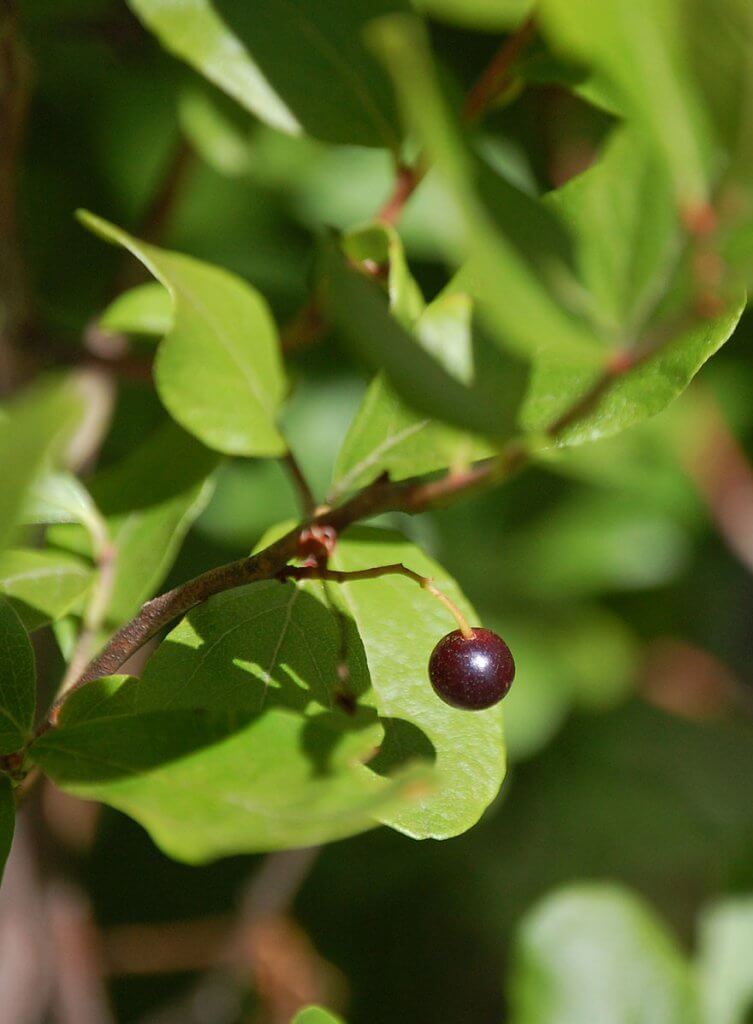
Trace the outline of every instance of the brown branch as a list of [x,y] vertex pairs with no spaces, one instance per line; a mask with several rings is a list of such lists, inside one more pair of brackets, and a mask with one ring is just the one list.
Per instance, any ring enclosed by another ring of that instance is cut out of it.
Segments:
[[176,619],[216,594],[261,580],[275,578],[287,564],[298,556],[300,532],[307,525],[330,526],[338,533],[360,520],[391,511],[401,511],[412,514],[449,501],[458,496],[507,477],[526,461],[525,449],[511,443],[500,455],[481,461],[461,473],[451,473],[436,479],[418,477],[395,483],[384,476],[337,508],[321,510],[306,523],[297,526],[261,552],[210,570],[146,603],[137,615],[112,638],[104,649],[87,667],[78,680],[68,688],[65,698],[57,700],[53,705],[47,722],[40,727],[40,733],[55,725],[64,699],[89,681],[115,673],[134,653]]
[[296,457],[292,451],[288,450],[280,459],[292,482],[297,495],[303,516],[310,517],[314,512],[317,502],[307,479]]

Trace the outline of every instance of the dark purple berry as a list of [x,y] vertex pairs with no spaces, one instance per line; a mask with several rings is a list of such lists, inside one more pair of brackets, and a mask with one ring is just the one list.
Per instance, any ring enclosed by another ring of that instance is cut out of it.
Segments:
[[496,704],[507,694],[514,679],[515,667],[512,655],[506,643],[493,631],[474,626],[472,638],[465,638],[460,630],[456,630],[443,637],[434,648],[429,661],[429,677],[435,692],[446,703],[454,707],[469,710],[481,710]]

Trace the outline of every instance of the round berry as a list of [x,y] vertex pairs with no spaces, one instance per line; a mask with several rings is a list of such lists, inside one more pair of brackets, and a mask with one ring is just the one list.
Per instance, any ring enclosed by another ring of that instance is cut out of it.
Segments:
[[509,691],[515,675],[515,665],[511,652],[503,639],[490,630],[474,627],[470,638],[465,638],[460,630],[455,630],[442,638],[432,652],[429,663],[429,677],[435,692],[446,703],[454,707],[469,710],[479,710],[487,708],[499,702]]

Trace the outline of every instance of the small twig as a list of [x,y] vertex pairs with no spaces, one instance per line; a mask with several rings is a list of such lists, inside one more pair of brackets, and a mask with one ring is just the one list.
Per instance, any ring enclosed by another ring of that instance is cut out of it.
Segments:
[[374,579],[387,575],[401,575],[417,583],[423,589],[439,600],[455,619],[464,637],[472,639],[473,631],[457,605],[435,586],[431,579],[420,574],[400,563],[390,564],[349,571],[335,570],[317,566],[298,566],[286,565],[276,576],[282,581],[291,580],[318,580],[342,583]]
[[[532,15],[511,35],[505,40],[487,67],[468,94],[462,112],[462,118],[467,123],[477,122],[511,83],[516,61],[535,34],[535,24]],[[407,203],[423,180],[429,168],[423,157],[419,155],[412,166],[398,165],[392,191],[374,217],[377,221],[394,226],[401,219]],[[318,297],[312,296],[288,325],[282,328],[281,334],[284,351],[292,351],[319,340],[327,326]]]
[[[264,550],[246,558],[217,567],[147,602],[133,620],[119,630],[98,657],[91,662],[76,681],[66,688],[66,697],[89,681],[112,674],[149,640],[176,619],[216,594],[261,580],[274,578],[286,564],[298,556],[302,525],[298,525]],[[337,533],[362,519],[390,511],[401,511],[413,514],[507,477],[525,463],[528,454],[520,446],[511,444],[500,455],[481,461],[462,473],[450,474],[434,479],[419,477],[395,483],[386,478],[381,478],[337,508],[320,510],[308,524],[332,527]],[[64,698],[58,698],[51,709],[47,723],[38,730],[39,735],[55,724]]]
[[486,113],[509,86],[513,78],[514,65],[523,50],[534,37],[536,29],[534,16],[530,15],[513,34],[508,37],[468,94],[463,109],[463,118],[468,123],[473,123]]
[[412,167],[399,166],[397,171],[393,191],[378,212],[375,219],[387,225],[396,225],[401,218],[406,204],[424,177],[429,168],[420,160]]
[[296,491],[303,516],[307,518],[312,515],[317,505],[316,499],[305,475],[296,457],[292,451],[288,450],[280,460],[287,471]]
[[473,638],[473,631],[457,605],[435,586],[430,578],[422,576],[401,563],[391,564],[350,571],[332,570],[315,566],[286,566],[277,574],[280,580],[294,579],[298,580],[311,579],[344,583],[378,578],[385,575],[401,575],[412,580],[442,603],[455,619],[464,637],[468,639]]

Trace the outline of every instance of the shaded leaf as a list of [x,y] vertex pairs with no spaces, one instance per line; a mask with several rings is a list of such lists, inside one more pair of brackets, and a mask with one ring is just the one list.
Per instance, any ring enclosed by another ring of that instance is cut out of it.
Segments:
[[681,242],[681,227],[672,201],[671,184],[664,167],[645,141],[636,133],[623,128],[615,131],[595,165],[546,197],[545,202],[561,216],[571,229],[581,281],[588,291],[591,313],[600,328],[614,344],[629,345],[637,341],[676,272]]
[[336,324],[358,351],[382,368],[391,385],[416,412],[495,438],[509,437],[515,428],[519,403],[525,389],[527,370],[521,363],[499,351],[486,340],[480,331],[474,332],[473,343],[476,368],[472,383],[467,386],[450,373],[391,315],[378,285],[347,265],[333,245],[325,250],[325,275],[328,286],[328,306]]
[[[361,762],[371,754],[383,731],[366,703],[352,717],[334,705],[341,642],[334,617],[322,601],[321,587],[265,582],[226,592],[190,612],[148,663],[143,680],[98,681],[86,700],[81,693],[64,713],[61,726],[35,743],[31,754],[64,789],[112,804],[141,821],[161,847],[174,856],[194,863],[233,852],[293,847],[327,841],[370,828],[390,809],[411,797],[419,775],[407,768],[392,781],[372,773]],[[369,687],[362,653],[351,644],[351,684],[358,693]]]
[[534,5],[534,0],[414,0],[414,7],[438,19],[452,23],[487,31],[504,30],[516,27],[530,12]]
[[389,147],[396,151],[400,143],[398,120],[389,83],[378,63],[364,44],[364,29],[373,18],[409,9],[405,0],[281,0],[267,0],[263,12],[240,0],[214,0],[217,10],[241,41],[257,66],[306,133],[330,142]]
[[[528,358],[563,352],[592,365],[598,361],[599,341],[584,321],[569,311],[551,291],[552,282],[567,277],[567,268],[561,262],[561,231],[549,223],[544,239],[525,226],[536,204],[505,183],[495,182],[478,166],[449,115],[440,90],[425,35],[416,19],[395,16],[381,21],[370,33],[393,78],[407,123],[422,143],[444,189],[445,216],[456,219],[462,228],[469,264],[461,273],[457,288],[479,298],[497,343]],[[504,199],[493,216],[482,201],[483,192],[503,191]],[[552,221],[546,211],[538,209],[535,224]],[[504,233],[498,230],[497,222],[503,223]],[[477,178],[482,182],[480,192],[476,188]],[[516,203],[508,213],[505,206]]]
[[[209,500],[212,486],[211,475],[217,464],[217,456],[168,420],[125,459],[90,480],[90,490],[105,520],[116,555],[114,581],[108,611],[108,623],[115,627],[130,618],[145,599],[152,595],[169,570],[189,528]],[[50,542],[80,554],[91,555],[91,546],[83,531],[74,526],[62,525],[49,530]]]
[[35,659],[27,634],[18,616],[7,601],[0,597],[0,754],[10,754],[22,748],[29,738],[33,724],[35,708]]
[[[493,455],[497,449],[482,438],[456,430],[429,418],[422,418],[405,405],[380,373],[372,382],[339,452],[334,475],[334,493],[339,494],[366,485],[386,470],[396,480],[452,466],[461,468],[478,459]],[[432,353],[448,372],[461,381],[472,382],[474,376],[472,342],[472,304],[466,296],[455,294],[440,297],[427,308],[416,324],[416,336],[425,349]]]
[[168,48],[273,127],[292,133],[304,132],[330,142],[398,148],[400,137],[391,93],[383,73],[362,42],[363,28],[374,17],[407,8],[401,0],[296,0],[270,0],[261,11],[238,0],[191,0],[129,0],[132,9]]
[[176,420],[210,447],[229,455],[281,455],[286,446],[274,422],[286,388],[275,326],[264,299],[254,288],[231,273],[183,255],[164,251],[140,241],[94,215],[81,212],[80,219],[93,233],[132,252],[169,291],[173,301],[173,321],[171,330],[160,344],[155,362],[155,381],[161,398]]
[[[500,707],[472,713],[451,708],[438,698],[429,684],[427,670],[429,657],[438,640],[456,626],[445,609],[433,598],[403,576],[388,576],[341,586],[335,596],[355,622],[365,650],[376,706],[382,717],[410,724],[415,730],[403,729],[400,738],[403,757],[413,748],[421,755],[420,741],[434,749],[437,789],[415,804],[382,816],[383,822],[414,837],[448,838],[469,829],[496,795],[506,771]],[[331,562],[334,568],[349,570],[397,562],[434,579],[438,587],[457,604],[472,623],[477,618],[454,581],[416,547],[397,534],[367,528],[352,530],[340,539]]]
[[682,22],[682,5],[673,0],[636,0],[627,4],[619,0],[604,0],[596,6],[588,0],[543,0],[539,14],[540,22],[553,47],[600,71],[611,80],[627,116],[643,133],[668,168],[678,203],[691,209],[707,200],[709,131],[694,85],[687,73],[687,35]]
[[243,45],[218,14],[210,0],[128,0],[130,8],[160,40],[164,47],[184,60],[245,107],[271,126],[287,132],[296,133],[302,130],[293,113],[276,93]]
[[425,304],[422,293],[409,268],[400,236],[393,227],[376,222],[347,232],[342,239],[343,252],[355,263],[369,263],[372,268],[385,273],[390,308],[393,314],[406,329],[411,329],[424,310]]
[[57,551],[26,549],[8,549],[0,555],[0,593],[10,600],[26,629],[30,631],[63,617],[71,610],[77,609],[91,584],[93,576],[91,567],[80,560]]

